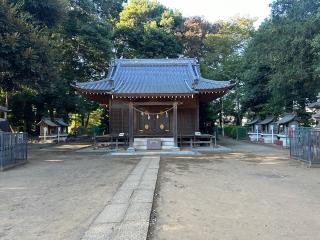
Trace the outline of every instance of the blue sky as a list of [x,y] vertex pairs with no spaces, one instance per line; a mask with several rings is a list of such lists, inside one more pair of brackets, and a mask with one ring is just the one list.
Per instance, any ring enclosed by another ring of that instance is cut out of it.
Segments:
[[184,16],[202,16],[206,19],[211,22],[221,19],[227,19],[236,15],[244,16],[257,17],[256,27],[269,15],[270,11],[269,5],[272,0],[157,0],[161,3],[171,8],[176,9],[183,13]]

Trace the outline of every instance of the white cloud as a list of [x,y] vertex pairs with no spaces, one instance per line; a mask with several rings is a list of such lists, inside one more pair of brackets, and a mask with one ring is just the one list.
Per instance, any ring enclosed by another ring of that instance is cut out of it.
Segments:
[[176,9],[182,12],[184,16],[195,16],[193,15],[202,16],[212,22],[222,19],[227,19],[236,15],[253,17],[257,18],[257,26],[270,14],[270,10],[269,5],[272,0],[157,0],[161,3],[171,8]]

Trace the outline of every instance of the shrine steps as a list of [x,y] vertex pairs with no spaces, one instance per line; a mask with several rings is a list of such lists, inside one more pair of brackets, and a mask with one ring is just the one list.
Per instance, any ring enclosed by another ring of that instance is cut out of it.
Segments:
[[160,139],[161,141],[161,150],[168,150],[175,149],[174,142],[174,138],[134,138],[134,140],[133,147],[137,150],[147,150],[147,143],[148,139]]

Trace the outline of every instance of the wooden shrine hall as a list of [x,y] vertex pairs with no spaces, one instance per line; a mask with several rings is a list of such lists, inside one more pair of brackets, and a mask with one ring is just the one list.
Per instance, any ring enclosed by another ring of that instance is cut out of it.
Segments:
[[230,81],[218,81],[205,79],[201,76],[199,67],[195,59],[178,58],[180,59],[118,59],[113,61],[106,78],[99,81],[86,82],[73,85],[79,94],[91,100],[96,101],[108,107],[110,111],[109,129],[111,135],[115,136],[124,135],[128,136],[130,149],[134,146],[134,141],[139,138],[172,138],[174,142],[174,146],[178,147],[178,137],[183,136],[192,136],[199,131],[199,103],[212,101],[222,96],[235,85]]

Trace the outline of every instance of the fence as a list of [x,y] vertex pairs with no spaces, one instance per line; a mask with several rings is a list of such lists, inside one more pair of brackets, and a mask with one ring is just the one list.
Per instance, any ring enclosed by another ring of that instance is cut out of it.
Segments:
[[224,127],[224,132],[226,136],[233,138],[237,140],[244,140],[248,139],[248,128],[240,126],[228,125]]
[[14,166],[17,165],[25,163],[27,160],[27,134],[25,133],[7,133],[1,132],[0,135],[0,171],[4,171],[3,170]]
[[320,164],[320,129],[308,128],[298,128],[291,130],[292,134],[289,134],[290,140],[290,154],[291,158],[295,158],[307,162],[311,165],[316,164]]

